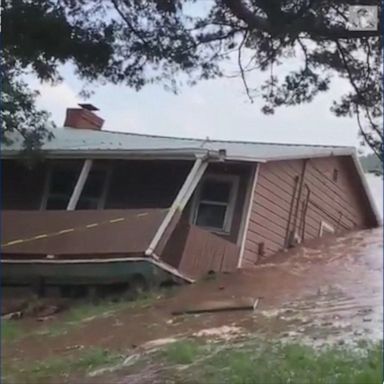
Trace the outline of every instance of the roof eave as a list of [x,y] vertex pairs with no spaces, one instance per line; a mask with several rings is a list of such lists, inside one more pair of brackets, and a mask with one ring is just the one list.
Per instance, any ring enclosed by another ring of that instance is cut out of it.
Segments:
[[[193,160],[199,157],[207,157],[212,160],[222,161],[225,157],[225,151],[218,151],[203,149],[178,149],[144,150],[127,151],[127,150],[75,150],[41,150],[40,152],[43,157],[49,159],[83,159],[87,158],[94,159],[144,159],[148,160],[152,159],[171,160]],[[1,152],[1,158],[6,159],[10,159],[19,157],[21,152],[17,151],[5,151],[7,150]]]
[[294,160],[298,160],[316,158],[330,157],[337,156],[351,156],[355,153],[355,149],[351,147],[352,148],[347,148],[333,149],[326,152],[313,154],[299,155],[300,156],[296,155],[286,156],[276,157],[266,158],[265,161],[273,161]]
[[308,159],[313,158],[318,158],[336,156],[350,156],[355,153],[355,149],[352,147],[346,148],[337,148],[330,150],[326,152],[315,154],[296,155],[282,156],[275,156],[260,158],[261,157],[243,156],[235,156],[227,155],[226,160],[238,161],[251,162],[259,162],[263,163],[273,161],[296,160]]

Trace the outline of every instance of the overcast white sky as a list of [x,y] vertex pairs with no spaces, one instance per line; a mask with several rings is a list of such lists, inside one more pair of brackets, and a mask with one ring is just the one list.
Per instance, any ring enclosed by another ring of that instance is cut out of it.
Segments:
[[[138,92],[123,86],[106,85],[97,87],[93,96],[88,100],[101,110],[97,113],[106,121],[103,129],[110,130],[154,134],[192,137],[258,141],[346,145],[358,146],[357,125],[354,119],[335,117],[329,110],[332,100],[345,92],[347,84],[338,79],[330,92],[321,95],[310,104],[297,107],[281,108],[273,116],[265,116],[260,112],[261,100],[256,99],[252,105],[247,98],[243,86],[239,78],[223,78],[202,82],[196,86],[183,88],[178,95],[165,91],[161,85],[151,85]],[[56,86],[42,85],[32,81],[32,86],[36,87],[42,92],[38,104],[49,111],[58,126],[63,125],[66,107],[76,107],[77,103],[82,101],[78,95],[82,85],[71,73],[67,66],[64,73],[65,81]],[[250,76],[250,82],[257,82],[259,74],[255,73]]]

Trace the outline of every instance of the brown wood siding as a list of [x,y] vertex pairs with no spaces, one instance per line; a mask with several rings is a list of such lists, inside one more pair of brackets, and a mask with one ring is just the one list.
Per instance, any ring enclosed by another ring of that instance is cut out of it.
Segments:
[[12,209],[35,210],[40,208],[44,186],[45,185],[46,163],[39,163],[34,166],[29,168],[20,161],[14,160],[1,160],[1,191],[2,199],[1,203],[2,209]]
[[181,219],[163,251],[161,259],[178,269],[182,273],[191,278],[198,278],[210,271],[232,271],[236,269],[240,250],[238,246],[220,237],[194,225],[189,224],[187,220]]
[[[304,241],[318,237],[322,220],[334,227],[336,233],[358,228],[370,227],[375,225],[375,220],[369,207],[367,198],[362,188],[361,182],[350,157],[327,157],[329,158],[309,159],[306,164],[301,195],[299,201],[296,230]],[[254,195],[252,201],[251,215],[246,238],[242,266],[252,265],[258,261],[259,244],[264,243],[264,258],[284,248],[287,235],[293,228],[294,217],[304,160],[270,162],[260,165],[258,177]],[[335,168],[337,172],[337,181],[332,180]],[[295,187],[295,177],[298,178],[295,197],[293,198]],[[308,191],[310,192],[306,211],[305,209]]]

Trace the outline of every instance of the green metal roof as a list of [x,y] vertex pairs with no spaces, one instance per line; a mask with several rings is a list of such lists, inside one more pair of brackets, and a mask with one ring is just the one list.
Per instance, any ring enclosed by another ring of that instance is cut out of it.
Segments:
[[[76,156],[96,155],[113,156],[117,154],[143,153],[155,155],[164,152],[178,154],[186,153],[190,154],[209,151],[225,151],[225,158],[231,160],[254,161],[267,161],[285,159],[306,158],[336,155],[349,155],[355,152],[354,147],[272,143],[237,141],[209,140],[147,135],[143,134],[68,128],[58,128],[53,130],[54,138],[43,145],[42,151],[49,153],[53,156],[66,154]],[[15,137],[12,145],[8,146],[2,145],[2,157],[15,154],[22,149],[22,141],[20,137]]]

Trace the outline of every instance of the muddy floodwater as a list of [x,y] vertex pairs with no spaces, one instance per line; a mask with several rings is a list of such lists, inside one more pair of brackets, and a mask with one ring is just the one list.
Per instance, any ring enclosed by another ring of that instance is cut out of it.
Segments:
[[277,255],[266,263],[249,270],[243,270],[235,274],[224,275],[213,281],[193,286],[178,295],[176,302],[181,306],[185,303],[197,306],[200,302],[250,297],[260,300],[254,311],[216,313],[199,316],[200,325],[206,328],[228,326],[238,327],[245,333],[252,333],[289,341],[295,340],[313,345],[322,345],[330,343],[344,344],[355,343],[362,339],[374,341],[382,338],[383,308],[383,281],[382,277],[383,265],[383,235],[382,228],[373,230],[361,231],[315,243],[309,246]]
[[[197,303],[202,300],[218,300],[248,297],[260,299],[255,311],[248,313],[228,313],[211,315],[211,323],[229,324],[241,327],[245,330],[264,334],[268,337],[306,342],[314,345],[328,343],[347,344],[357,342],[362,339],[374,341],[382,338],[383,330],[383,231],[381,227],[371,230],[357,231],[345,235],[314,242],[305,246],[278,254],[252,269],[225,276],[221,276],[219,280],[194,286],[179,295],[178,300],[185,303]],[[383,211],[383,187],[382,178],[367,174],[367,180],[379,212]],[[206,315],[206,326],[212,326]],[[220,321],[220,315],[227,320]]]
[[[272,278],[279,275],[278,284],[285,292],[281,296],[281,305],[274,306],[272,302],[281,294],[271,287],[271,291],[266,293],[266,306],[268,306],[268,298],[270,294],[272,309],[260,312],[268,317],[277,316],[284,331],[282,336],[320,343],[329,342],[347,343],[363,339],[377,340],[382,338],[383,310],[382,306],[383,300],[383,263],[382,250],[383,234],[381,229],[363,231],[336,238],[312,248],[304,247],[286,262],[266,265],[257,268],[259,277],[263,279]],[[261,277],[264,273],[268,276]]]

